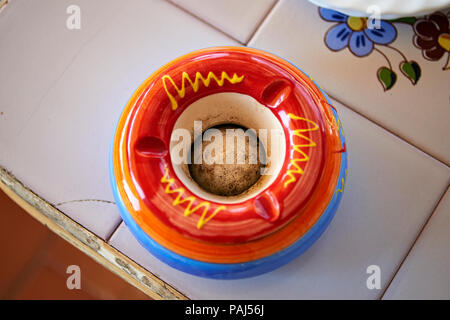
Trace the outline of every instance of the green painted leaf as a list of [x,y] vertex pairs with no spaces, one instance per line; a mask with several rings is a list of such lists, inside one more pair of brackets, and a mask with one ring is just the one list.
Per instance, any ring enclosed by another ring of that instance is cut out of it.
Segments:
[[404,17],[400,18],[389,20],[390,22],[394,23],[398,22],[399,23],[404,23],[412,25],[417,21],[417,18],[415,17]]
[[414,61],[404,61],[400,63],[400,69],[403,74],[415,85],[418,81],[420,79],[421,73],[421,69],[419,65]]
[[382,67],[378,69],[377,74],[378,79],[383,86],[383,87],[385,91],[389,90],[393,87],[396,82],[397,78],[397,76],[394,71],[386,67]]

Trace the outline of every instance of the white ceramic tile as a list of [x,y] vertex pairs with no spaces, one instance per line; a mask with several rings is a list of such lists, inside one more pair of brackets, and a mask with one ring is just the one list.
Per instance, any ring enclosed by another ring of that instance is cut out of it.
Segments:
[[[450,180],[450,172],[449,168],[336,102],[335,103],[344,125],[349,153],[349,171],[343,201],[328,229],[318,241],[303,255],[289,264],[270,273],[253,278],[240,280],[208,280],[189,275],[173,269],[160,262],[139,245],[124,224],[112,235],[111,244],[149,270],[192,298],[225,299],[285,299],[334,298],[374,299],[379,297],[411,246],[438,201],[440,196]],[[369,290],[366,286],[367,277],[366,270],[369,265],[378,265],[381,269],[381,289]]]
[[196,16],[235,38],[242,43],[246,43],[275,3],[279,0],[230,0],[224,1],[212,0],[168,0],[184,8]]
[[450,165],[450,145],[448,141],[450,134],[450,70],[442,70],[449,53],[445,53],[439,61],[428,61],[422,55],[421,51],[413,45],[413,26],[403,23],[394,23],[398,36],[390,45],[401,52],[407,59],[416,61],[420,67],[422,75],[415,86],[399,69],[399,64],[403,59],[400,53],[383,45],[376,44],[375,48],[385,54],[397,76],[397,83],[389,90],[385,92],[377,77],[377,71],[380,67],[389,65],[381,53],[375,50],[365,57],[357,57],[346,47],[337,52],[329,50],[324,39],[328,30],[339,23],[326,21],[320,17],[318,7],[306,1],[290,0],[280,0],[250,42],[250,46],[267,50],[291,61],[308,73],[332,96],[415,145],[444,162]]
[[446,193],[424,230],[386,292],[383,299],[450,299],[450,233],[450,192],[448,189]]
[[[109,147],[117,119],[124,105],[135,89],[157,68],[178,56],[193,50],[214,45],[237,44],[226,36],[165,1],[153,0],[149,1],[137,0],[129,5],[120,0],[72,1],[16,1],[11,2],[0,16],[0,163],[43,198],[55,204],[68,201],[90,199],[113,200],[109,185],[108,164]],[[113,204],[86,201],[67,203],[59,207],[72,218],[101,237],[106,237],[120,221],[118,211]],[[71,4],[78,4],[81,10],[81,30],[70,30],[66,29],[67,7]]]

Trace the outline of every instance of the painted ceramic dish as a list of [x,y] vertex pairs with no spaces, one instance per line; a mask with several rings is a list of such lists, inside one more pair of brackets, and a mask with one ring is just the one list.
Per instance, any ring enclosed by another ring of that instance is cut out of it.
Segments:
[[[253,276],[272,270],[294,259],[307,249],[323,232],[333,217],[342,196],[347,172],[347,152],[341,123],[336,112],[323,92],[307,75],[291,64],[276,56],[259,50],[239,47],[219,47],[195,51],[172,61],[151,75],[134,93],[120,117],[113,140],[110,163],[111,181],[114,195],[124,221],[141,244],[156,257],[173,267],[192,274],[210,278],[229,279]],[[194,121],[200,121],[204,124],[203,129],[226,123],[254,129],[266,129],[271,136],[262,143],[270,159],[261,178],[243,194],[231,197],[218,196],[203,190],[190,176],[186,164],[175,161],[175,133],[181,127],[195,138]]]
[[374,0],[370,1],[364,0],[308,0],[311,2],[321,7],[337,10],[350,16],[362,17],[366,17],[380,14],[380,17],[384,19],[394,19],[402,17],[416,16],[420,16],[450,7],[450,0]]

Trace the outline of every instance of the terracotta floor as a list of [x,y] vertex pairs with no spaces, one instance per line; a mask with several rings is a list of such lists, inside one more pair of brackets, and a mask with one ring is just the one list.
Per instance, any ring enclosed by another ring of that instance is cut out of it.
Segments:
[[[149,299],[146,295],[105,268],[52,232],[29,215],[0,190],[0,299]],[[67,278],[71,275],[66,273],[68,265],[76,265],[80,267],[81,273],[81,289],[69,290],[66,285]]]

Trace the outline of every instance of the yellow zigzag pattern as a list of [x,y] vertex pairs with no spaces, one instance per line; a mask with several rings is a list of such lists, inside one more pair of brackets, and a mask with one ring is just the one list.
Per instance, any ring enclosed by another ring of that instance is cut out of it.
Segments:
[[311,120],[301,117],[299,117],[293,114],[289,113],[288,116],[293,120],[300,120],[304,121],[313,125],[313,128],[300,129],[294,130],[294,135],[309,142],[306,144],[300,144],[294,145],[293,149],[303,157],[294,158],[289,163],[296,169],[290,169],[286,171],[290,179],[284,183],[284,187],[287,187],[291,183],[295,182],[296,178],[295,174],[303,175],[304,171],[301,168],[298,163],[301,162],[306,162],[310,160],[309,156],[300,148],[309,147],[315,147],[316,143],[312,140],[303,134],[304,133],[318,130],[319,128],[317,124]]
[[193,208],[192,207],[194,202],[197,198],[193,196],[190,196],[186,198],[183,198],[183,194],[185,193],[185,188],[180,188],[174,189],[172,187],[175,182],[175,178],[169,178],[168,168],[165,168],[165,173],[161,180],[162,183],[167,183],[165,190],[165,194],[172,194],[176,192],[177,196],[173,202],[173,207],[183,203],[187,202],[188,204],[184,212],[184,216],[187,217],[194,212],[203,208],[203,212],[202,215],[198,221],[197,226],[198,229],[202,228],[205,224],[209,221],[220,211],[226,208],[225,206],[219,206],[210,216],[206,217],[210,207],[210,203],[206,201],[203,202]]
[[193,82],[185,71],[182,73],[182,77],[181,88],[177,86],[172,78],[168,75],[163,75],[162,79],[165,91],[170,100],[173,110],[176,110],[178,106],[177,102],[173,95],[168,91],[166,80],[170,81],[177,92],[180,98],[184,98],[186,92],[185,81],[186,79],[196,93],[199,89],[200,81],[204,84],[205,88],[209,86],[212,79],[221,87],[227,79],[231,84],[235,84],[241,82],[245,76],[243,75],[239,77],[235,74],[230,78],[226,72],[222,71],[220,80],[218,79],[214,73],[210,71],[205,79],[200,72],[196,72],[195,79]]
[[335,201],[337,198],[337,194],[339,193],[343,193],[343,191],[345,187],[345,181],[347,177],[347,170],[346,168],[344,172],[344,176],[341,180],[341,187],[337,189],[336,190],[335,197]]
[[338,131],[341,133],[342,137],[346,137],[345,136],[342,124],[340,121],[340,118],[337,117],[337,121]]

